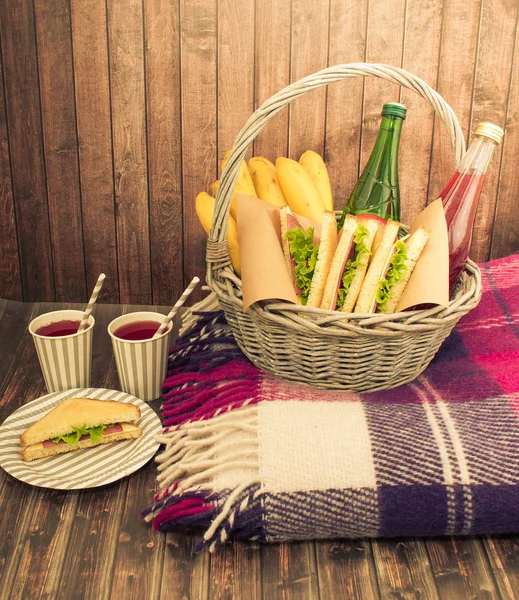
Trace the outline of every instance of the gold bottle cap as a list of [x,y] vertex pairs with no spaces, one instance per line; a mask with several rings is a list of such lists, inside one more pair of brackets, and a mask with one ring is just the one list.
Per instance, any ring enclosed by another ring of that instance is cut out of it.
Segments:
[[475,136],[483,136],[493,140],[496,144],[500,144],[504,136],[504,132],[502,128],[498,126],[488,122],[479,123],[475,132]]

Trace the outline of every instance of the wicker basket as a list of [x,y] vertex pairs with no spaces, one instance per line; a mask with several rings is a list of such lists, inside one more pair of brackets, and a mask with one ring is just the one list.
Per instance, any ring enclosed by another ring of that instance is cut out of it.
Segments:
[[229,211],[232,193],[241,162],[248,148],[264,125],[279,111],[294,99],[311,90],[348,77],[359,76],[375,76],[414,90],[432,105],[447,128],[458,164],[465,151],[465,141],[455,113],[439,94],[419,78],[401,69],[387,65],[356,63],[327,68],[288,86],[265,102],[249,119],[235,140],[230,157],[220,180],[213,223],[207,246],[207,283],[216,294],[241,349],[256,366],[281,378],[308,384],[318,387],[362,392],[391,388],[413,380],[424,370],[460,318],[479,303],[481,295],[481,277],[477,265],[469,260],[447,308],[437,307],[421,311],[371,315],[351,314],[344,324],[344,313],[292,305],[288,303],[264,303],[243,311],[241,281],[232,270],[226,237]]

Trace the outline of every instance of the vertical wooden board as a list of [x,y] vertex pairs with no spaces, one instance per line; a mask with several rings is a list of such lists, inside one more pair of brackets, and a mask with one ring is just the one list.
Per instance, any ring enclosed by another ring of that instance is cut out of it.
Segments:
[[519,196],[519,171],[516,164],[519,153],[519,23],[516,29],[515,49],[513,63],[513,69],[509,95],[502,159],[499,180],[498,196],[493,228],[493,233],[491,249],[491,258],[499,258],[519,251],[519,221],[515,218],[517,203]]
[[[329,18],[329,0],[300,0],[292,4],[291,53],[291,82],[295,82],[301,78],[312,74],[328,66]],[[310,148],[323,156],[325,143],[326,101],[326,88],[319,88],[296,99],[290,104],[289,119],[289,146],[288,151],[291,158],[298,160],[302,153]]]
[[4,99],[3,71],[0,59],[0,238],[1,242],[0,261],[0,297],[15,300],[23,300],[16,224],[16,216],[14,207],[9,150],[9,144],[7,135],[6,110]]
[[108,20],[113,143],[114,152],[117,240],[119,283],[121,301],[125,303],[147,303],[151,301],[149,214],[147,179],[144,68],[143,24],[142,1],[132,0],[122,3],[112,0],[108,0]]
[[44,0],[34,0],[35,9],[39,73],[46,175],[56,296],[57,301],[87,301],[87,297],[78,166],[78,153],[75,115],[70,22],[70,9],[68,0],[55,0],[51,3]]
[[[256,108],[273,95],[289,84],[290,78],[291,0],[265,0],[256,4],[255,33],[255,63],[254,68],[255,90],[255,104]],[[278,156],[287,156],[288,150],[288,109],[283,109],[262,129],[254,143],[253,154],[257,156],[263,156],[274,162]]]
[[241,598],[249,600],[261,600],[262,596],[261,585],[261,547],[255,543],[234,541],[214,554],[211,559],[209,597],[214,600]]
[[8,302],[4,308],[0,322],[0,338],[2,342],[0,345],[0,399],[0,422],[3,422],[12,411],[2,397],[5,389],[8,385],[13,374],[19,355],[25,346],[31,348],[32,340],[28,331],[20,339],[20,332],[26,330],[31,320],[34,310],[32,304],[13,302]]
[[[367,32],[367,62],[388,64],[399,67],[402,65],[406,0],[395,0],[391,2],[380,2],[369,0]],[[373,149],[379,129],[383,104],[392,101],[399,101],[401,87],[383,80],[370,77],[365,80],[364,108],[361,145],[361,169],[363,169]],[[402,136],[402,146],[405,142],[404,130]],[[412,134],[408,130],[408,135]]]
[[[360,142],[364,81],[362,77],[344,79],[328,86],[327,97],[326,135],[325,160],[327,164],[333,191],[335,208],[339,210],[343,208],[359,176]],[[330,11],[330,37],[329,60],[330,65],[357,62],[364,62],[366,49],[366,26],[368,1],[349,0],[345,2],[338,0],[331,0]]]
[[[197,274],[204,281],[206,270],[205,252],[207,236],[198,221],[195,211],[195,197],[201,190],[208,190],[211,183],[217,176],[216,134],[217,129],[216,116],[216,5],[214,0],[210,2],[203,0],[181,0],[181,70],[182,92],[182,156],[184,239],[184,280],[187,281]],[[190,296],[193,303],[202,298],[201,286]]]
[[475,538],[454,538],[450,539],[432,539],[426,541],[431,566],[440,598],[477,598],[496,599],[500,597],[494,582],[490,565],[481,541]]
[[291,543],[271,544],[262,547],[262,590],[264,600],[276,600],[280,598],[287,600],[297,599],[304,600],[311,600],[319,598],[319,584],[317,576],[317,571],[314,542],[295,542]]
[[185,531],[179,532],[164,534],[166,550],[163,564],[160,600],[167,600],[188,598],[192,600],[207,600],[209,596],[209,575],[211,556],[208,552],[200,552],[195,554],[194,550],[200,539],[200,531],[193,532]]
[[146,44],[146,75],[149,191],[150,195],[150,226],[153,302],[167,304],[181,295],[183,288],[183,247],[181,166],[180,87],[180,44],[179,1],[160,0],[159,2],[144,3]]
[[14,200],[17,219],[20,265],[25,301],[44,300],[53,300],[55,296],[54,280],[50,241],[49,222],[42,139],[42,131],[33,4],[31,0],[6,0],[0,4],[0,30],[5,89]]
[[439,598],[432,573],[426,548],[425,543],[417,539],[405,539],[401,540],[373,540],[373,549],[377,571],[380,594],[382,598],[416,599],[417,598],[430,600]]
[[106,7],[104,2],[85,2],[81,0],[71,0],[71,18],[77,129],[79,146],[79,160],[87,289],[92,290],[101,271],[107,275],[100,300],[110,302],[119,302],[119,287],[117,267],[117,239],[115,219],[114,184],[113,175],[110,96]]
[[[434,110],[428,102],[412,91],[402,88],[400,100],[408,109],[406,118],[404,122],[399,157],[399,175],[401,198],[402,222],[410,224],[427,203],[427,197],[433,137]],[[407,4],[403,59],[403,67],[435,88],[437,83],[443,0],[408,0]]]
[[[14,583],[23,547],[17,544],[17,540],[25,536],[29,530],[30,519],[34,510],[36,497],[35,488],[27,485],[8,475],[2,470],[0,474],[0,491],[2,499],[2,518],[0,522],[0,598],[10,597],[10,591]],[[25,329],[17,351],[16,368],[8,380],[0,400],[0,409],[2,416],[2,421],[11,413],[22,405],[44,394],[44,383],[33,342],[29,332]],[[41,304],[36,306],[29,319],[52,310],[52,305]]]
[[351,600],[375,600],[380,598],[373,555],[369,540],[349,541],[316,541],[317,564],[320,598],[343,598]]
[[254,109],[254,29],[255,15],[254,10],[255,4],[254,0],[218,0],[218,45],[217,49],[218,63],[218,129],[217,133],[218,145],[218,161],[219,167],[227,149],[231,148],[236,136],[252,113]]
[[152,460],[148,465],[128,479],[128,488],[122,512],[122,519],[120,527],[116,531],[117,542],[110,597],[117,598],[142,598],[150,599],[159,597],[162,574],[165,545],[165,536],[152,530],[151,526],[138,517],[140,513],[149,503],[155,490],[155,478],[156,472],[155,465]]
[[[470,126],[470,113],[471,109],[480,13],[480,1],[467,2],[463,0],[444,0],[437,90],[453,109],[457,116],[465,136],[467,138]],[[452,147],[446,130],[439,118],[435,118],[433,145],[428,197],[431,202],[436,199],[451,176],[456,166]]]
[[519,541],[516,535],[504,535],[484,538],[484,543],[497,585],[502,598],[507,600],[514,599],[519,597]]
[[[491,0],[483,0],[476,73],[472,113],[472,132],[480,121],[489,121],[504,128],[506,118],[515,34],[518,14],[518,5],[516,0],[506,0],[498,3]],[[498,145],[486,176],[476,216],[470,257],[477,261],[486,261],[489,257],[496,202],[502,151],[502,145]]]

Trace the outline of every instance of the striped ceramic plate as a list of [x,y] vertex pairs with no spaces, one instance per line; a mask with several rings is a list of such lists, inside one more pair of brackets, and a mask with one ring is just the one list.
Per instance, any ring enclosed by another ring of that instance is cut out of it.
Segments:
[[[96,388],[79,388],[60,392],[52,393],[25,404],[8,417],[0,427],[0,466],[12,476],[34,486],[58,489],[80,489],[99,486],[113,482],[136,471],[153,457],[160,445],[154,437],[162,431],[160,419],[154,411],[143,401],[131,395],[118,391]],[[112,400],[135,404],[141,409],[141,419],[137,424],[143,431],[142,438],[103,445],[28,462],[23,461],[20,454],[21,448],[19,441],[20,435],[34,422],[65,399],[74,397],[85,397],[104,400]]]

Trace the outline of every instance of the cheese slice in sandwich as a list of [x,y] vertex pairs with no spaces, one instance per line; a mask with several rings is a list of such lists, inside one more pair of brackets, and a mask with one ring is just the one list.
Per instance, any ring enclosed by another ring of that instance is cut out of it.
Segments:
[[303,305],[314,307],[320,306],[322,296],[327,276],[335,251],[337,243],[337,223],[334,213],[330,211],[324,211],[322,220],[320,236],[317,236],[314,227],[304,228],[288,207],[283,207],[280,212],[281,237],[283,252],[287,268],[291,276],[296,294]]
[[21,453],[24,461],[29,461],[54,455],[113,442],[141,437],[142,431],[136,424],[140,418],[141,413],[139,407],[133,404],[111,401],[104,401],[85,398],[70,398],[61,403],[28,428],[20,437],[20,443],[23,449]]
[[340,233],[340,239],[329,271],[322,302],[320,307],[330,310],[339,310],[345,312],[351,312],[358,297],[371,255],[371,248],[380,224],[374,219],[361,219],[348,215],[344,221],[344,225]]
[[389,313],[395,312],[398,303],[429,237],[429,233],[425,228],[421,227],[411,234],[400,240],[395,240],[398,234],[399,224],[389,220],[382,239],[367,273],[354,311],[360,313],[372,313],[376,312]]

